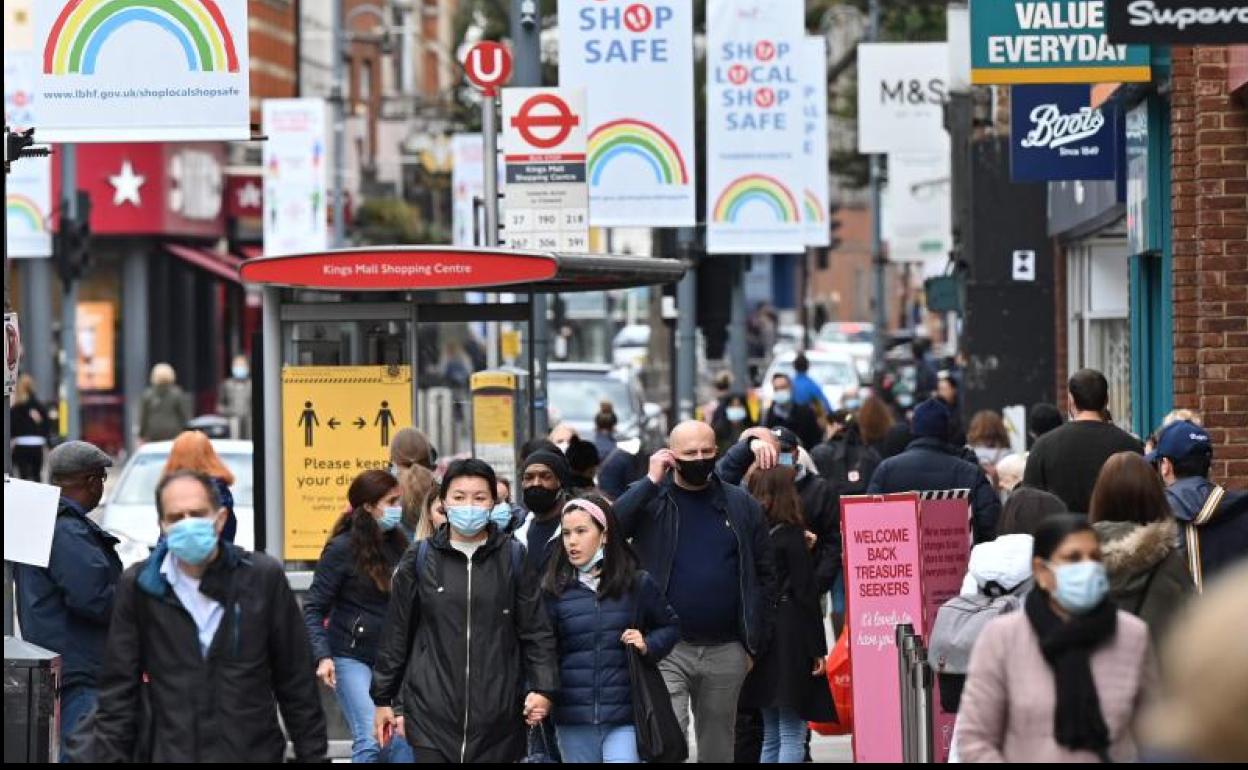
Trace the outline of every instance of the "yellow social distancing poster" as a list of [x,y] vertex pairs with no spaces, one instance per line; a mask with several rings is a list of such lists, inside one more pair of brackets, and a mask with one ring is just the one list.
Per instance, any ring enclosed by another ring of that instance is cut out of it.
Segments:
[[282,367],[284,522],[284,558],[290,560],[317,560],[335,521],[348,507],[347,492],[353,480],[363,471],[389,469],[389,444],[396,431],[412,424],[412,383],[410,366],[342,366]]

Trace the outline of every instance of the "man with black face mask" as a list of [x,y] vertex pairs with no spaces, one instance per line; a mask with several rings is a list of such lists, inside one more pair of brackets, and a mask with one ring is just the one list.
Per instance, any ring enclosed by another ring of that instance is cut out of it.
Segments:
[[659,584],[681,619],[681,642],[660,664],[676,713],[686,731],[691,707],[697,734],[697,757],[700,762],[733,762],[735,715],[739,692],[752,663],[767,644],[772,623],[774,584],[767,529],[760,507],[743,488],[723,483],[715,476],[716,438],[710,426],[697,420],[679,424],[669,436],[669,447],[652,454],[648,476],[632,484],[616,503],[615,510],[623,537],[630,538],[643,566]]
[[522,464],[521,477],[523,507],[527,511],[523,524],[515,531],[515,537],[527,546],[526,571],[532,575],[540,575],[546,564],[547,557],[559,543],[557,536],[559,532],[561,513],[572,473],[564,456],[556,450],[538,450],[527,456]]

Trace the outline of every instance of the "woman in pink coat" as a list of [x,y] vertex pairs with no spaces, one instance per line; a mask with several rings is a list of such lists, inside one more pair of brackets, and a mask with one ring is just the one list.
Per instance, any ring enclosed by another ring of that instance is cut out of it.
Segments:
[[1116,607],[1108,597],[1109,585],[1096,532],[1081,517],[1065,514],[1049,518],[1035,533],[1032,567],[1036,588],[1028,595],[1023,612],[1011,613],[991,622],[983,631],[972,652],[960,709],[957,740],[961,762],[1132,762],[1138,756],[1135,722],[1156,686],[1158,677],[1146,623]]

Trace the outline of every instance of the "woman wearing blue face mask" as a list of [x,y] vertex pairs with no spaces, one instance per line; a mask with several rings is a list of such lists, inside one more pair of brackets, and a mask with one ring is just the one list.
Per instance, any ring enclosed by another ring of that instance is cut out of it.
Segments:
[[[495,472],[481,459],[456,460],[449,466],[439,488],[447,523],[409,548],[394,573],[393,592],[373,675],[374,730],[383,746],[397,733],[405,734],[417,762],[515,762],[526,753],[526,724],[534,726],[547,716],[558,681],[555,641],[535,580],[523,580],[524,546],[492,523],[491,516],[498,502]],[[399,718],[393,707],[401,700],[406,718]]]
[[1062,513],[1049,518],[1034,532],[1033,571],[1035,587],[1024,602],[1024,611],[1007,614],[986,625],[972,652],[958,716],[958,749],[961,762],[1135,762],[1140,750],[1133,725],[1156,691],[1158,675],[1146,623],[1118,609],[1108,597],[1109,585],[1096,532],[1082,517]]
[[409,542],[399,526],[402,518],[401,489],[398,480],[386,471],[372,470],[360,474],[347,490],[351,511],[343,515],[335,524],[315,570],[313,582],[304,600],[304,616],[317,665],[317,677],[334,690],[353,738],[352,762],[412,762],[411,748],[400,738],[383,748],[373,736],[373,706],[368,692],[391,591],[391,577]]
[[609,502],[599,496],[589,495],[564,504],[561,519],[562,549],[551,559],[543,583],[547,609],[558,639],[560,688],[555,697],[553,718],[564,763],[639,763],[634,722],[628,659],[630,645],[657,664],[679,641],[678,619],[652,577],[638,568],[638,560],[622,537],[614,536],[615,523]]

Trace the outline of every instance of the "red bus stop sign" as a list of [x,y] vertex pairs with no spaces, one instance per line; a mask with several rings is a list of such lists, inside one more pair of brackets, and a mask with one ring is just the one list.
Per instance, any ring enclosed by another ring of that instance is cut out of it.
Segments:
[[468,51],[464,64],[466,74],[471,83],[489,96],[494,96],[498,88],[506,84],[510,78],[512,70],[512,57],[506,45],[491,41],[483,41],[476,44]]

